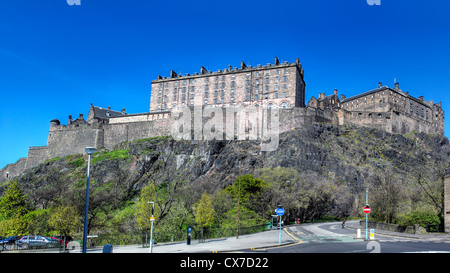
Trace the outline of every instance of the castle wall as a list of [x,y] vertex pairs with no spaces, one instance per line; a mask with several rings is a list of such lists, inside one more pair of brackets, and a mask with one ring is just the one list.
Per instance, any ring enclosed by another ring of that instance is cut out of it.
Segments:
[[28,158],[24,157],[18,160],[14,163],[9,164],[4,167],[4,168],[0,170],[0,181],[4,181],[9,179],[7,178],[12,178],[21,175],[26,168],[27,159]]
[[104,146],[103,138],[104,139],[102,126],[99,124],[86,124],[79,126],[66,126],[62,125],[51,128],[48,139],[47,150],[48,156],[49,158],[58,157],[63,157],[72,154],[85,153],[85,147],[92,147],[99,148]]
[[170,119],[163,119],[159,120],[154,120],[138,122],[116,123],[112,124],[108,124],[103,127],[104,137],[104,148],[112,149],[115,145],[125,141],[132,141],[140,139],[145,138],[160,136],[170,135],[173,121]]
[[47,146],[39,146],[35,147],[30,147],[29,149],[25,167],[25,170],[32,168],[37,166],[44,161],[51,158],[49,154],[49,150]]

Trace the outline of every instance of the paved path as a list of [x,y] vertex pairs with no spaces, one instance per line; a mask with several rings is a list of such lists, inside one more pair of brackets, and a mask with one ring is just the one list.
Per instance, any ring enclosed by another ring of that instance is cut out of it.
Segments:
[[[173,243],[163,243],[154,245],[153,249],[153,253],[202,253],[225,252],[237,252],[257,250],[263,248],[276,247],[280,246],[279,241],[279,230],[271,230],[253,234],[239,236],[239,240],[234,237],[230,237],[219,239],[206,240],[204,243],[200,243],[196,240],[192,241],[190,246],[185,243],[187,242]],[[144,248],[141,246],[114,246],[113,253],[149,253],[149,247]],[[293,244],[298,242],[283,229],[281,233],[281,245]]]

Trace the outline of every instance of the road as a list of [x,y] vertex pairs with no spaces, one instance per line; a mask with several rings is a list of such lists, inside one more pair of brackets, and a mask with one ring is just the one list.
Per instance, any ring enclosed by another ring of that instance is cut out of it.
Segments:
[[[270,253],[412,253],[442,253],[440,252],[450,253],[450,242],[439,240],[429,240],[410,238],[404,238],[397,236],[380,235],[375,234],[375,241],[365,241],[361,239],[355,239],[357,230],[349,228],[342,228],[339,222],[330,223],[308,224],[296,226],[291,226],[287,229],[290,234],[303,242],[301,243],[288,246],[266,249]],[[362,237],[365,238],[365,230],[362,230]]]

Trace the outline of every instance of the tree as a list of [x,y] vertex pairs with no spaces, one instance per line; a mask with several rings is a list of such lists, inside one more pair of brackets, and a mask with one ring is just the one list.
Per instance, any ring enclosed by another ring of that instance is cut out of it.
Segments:
[[8,187],[0,200],[0,217],[10,218],[19,215],[25,215],[29,210],[29,206],[27,203],[26,196],[22,193],[22,189],[18,185],[17,181],[12,181]]
[[203,238],[204,229],[210,226],[212,222],[213,218],[214,211],[213,210],[210,197],[205,192],[200,200],[198,206],[197,204],[195,219],[197,223],[201,229],[202,234],[201,232],[202,238]]
[[233,184],[224,189],[229,192],[232,196],[234,200],[234,203],[240,202],[240,204],[245,206],[251,210],[255,210],[257,208],[261,205],[261,200],[263,189],[268,185],[265,181],[259,178],[254,177],[253,175],[245,175],[238,177]]
[[76,208],[72,206],[65,206],[61,205],[56,207],[50,217],[48,221],[49,226],[57,230],[59,234],[64,236],[68,235],[77,229],[81,222],[80,219],[81,219],[77,212]]
[[[155,185],[151,183],[150,185],[144,186],[141,190],[141,196],[138,202],[137,207],[136,220],[140,228],[146,230],[150,230],[151,226],[151,222],[150,218],[152,215],[152,204],[147,203],[151,201],[156,202],[156,192]],[[159,210],[155,208],[154,216],[157,220],[155,224],[159,222]]]

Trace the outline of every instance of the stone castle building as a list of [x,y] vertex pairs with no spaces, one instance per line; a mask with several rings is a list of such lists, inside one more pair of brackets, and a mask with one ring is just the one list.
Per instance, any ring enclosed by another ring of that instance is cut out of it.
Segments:
[[305,107],[305,83],[303,77],[304,72],[298,58],[295,63],[291,63],[285,62],[281,64],[276,56],[273,66],[269,63],[265,66],[259,65],[255,67],[248,66],[243,62],[241,62],[240,69],[229,66],[228,69],[219,70],[215,72],[208,71],[202,66],[199,73],[189,74],[181,76],[171,70],[169,78],[158,76],[157,80],[152,81],[152,98],[150,104],[150,112],[154,111],[169,110],[178,105],[185,105],[189,106],[200,105],[236,105],[240,104],[245,105],[264,105],[269,107],[276,106],[282,108]]
[[347,125],[371,127],[393,133],[405,134],[415,130],[420,132],[444,134],[444,114],[440,102],[426,101],[423,97],[415,98],[399,88],[398,83],[392,88],[378,84],[377,88],[351,97],[339,96],[336,88],[333,94],[327,96],[323,93],[319,93],[318,97],[312,97],[306,105],[304,72],[298,59],[293,63],[286,62],[280,63],[276,57],[274,64],[259,65],[255,67],[247,66],[242,61],[239,68],[230,67],[214,72],[208,71],[202,66],[199,73],[179,75],[172,71],[169,78],[159,76],[151,84],[151,97],[149,113],[127,114],[124,109],[117,111],[107,108],[97,107],[91,104],[87,118],[81,114],[75,120],[70,115],[65,126],[57,119],[51,119],[47,146],[29,147],[28,157],[19,159],[16,163],[9,164],[0,170],[0,182],[22,174],[27,170],[34,167],[48,159],[84,152],[84,148],[89,146],[110,149],[120,142],[158,136],[170,136],[176,120],[171,111],[175,106],[207,106],[220,107],[250,105],[256,105],[279,108],[279,133],[314,122],[327,122],[338,125]]

